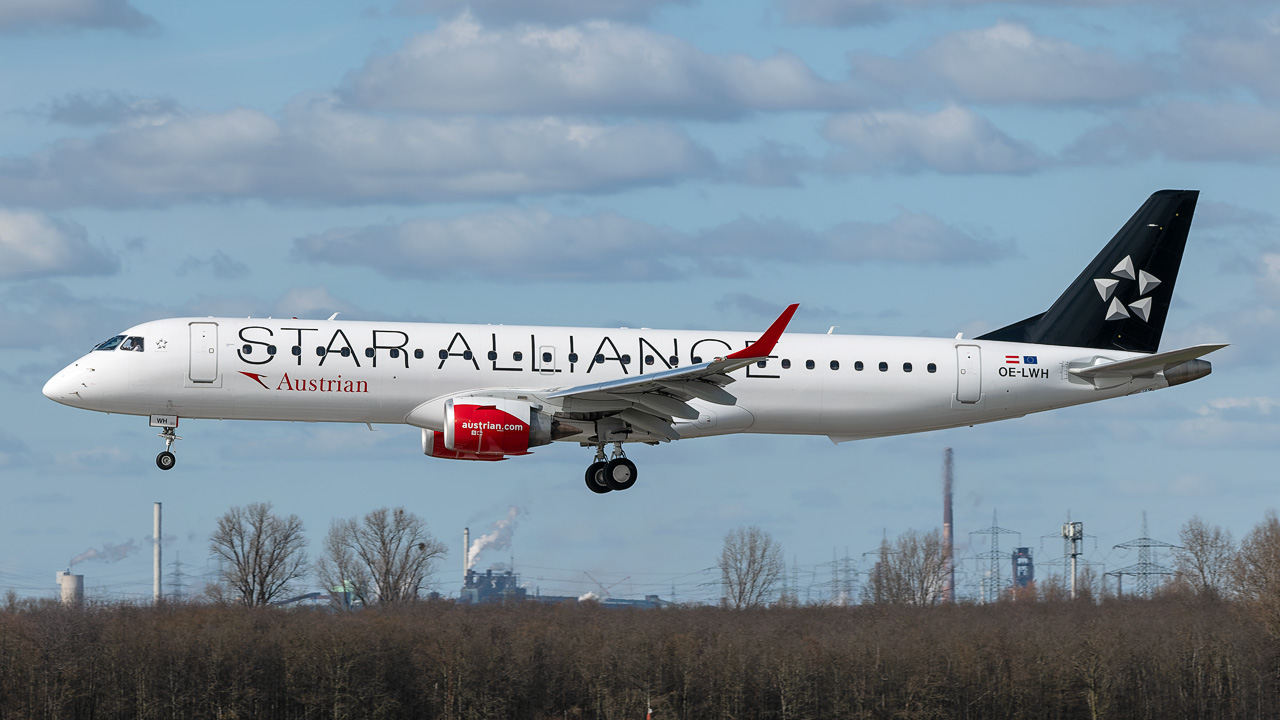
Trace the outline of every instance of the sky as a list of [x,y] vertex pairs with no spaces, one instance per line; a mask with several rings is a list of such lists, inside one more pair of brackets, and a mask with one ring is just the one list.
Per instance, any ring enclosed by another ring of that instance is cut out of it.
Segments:
[[[1086,556],[1102,572],[1138,562],[1136,552],[1113,547],[1143,534],[1171,542],[1193,514],[1242,536],[1277,505],[1280,333],[1280,9],[1275,2],[1164,0],[426,0],[181,4],[136,0],[0,0],[0,426],[0,591],[45,598],[73,558],[92,598],[144,601],[150,597],[152,502],[164,502],[166,567],[192,591],[212,572],[207,541],[219,514],[258,501],[303,518],[315,556],[331,521],[394,505],[419,514],[450,550],[432,580],[445,595],[459,589],[463,526],[478,534],[512,517],[510,548],[486,550],[478,567],[513,562],[528,586],[544,593],[715,599],[714,564],[726,531],[756,523],[780,542],[807,599],[828,597],[834,556],[863,571],[882,537],[940,526],[942,448],[955,448],[957,537],[963,559],[987,551],[995,512],[1003,548],[1031,546],[1041,575],[1062,558],[1060,527],[1067,518],[1084,522]],[[825,438],[742,435],[631,449],[641,477],[631,491],[595,496],[582,485],[591,450],[559,444],[498,464],[424,458],[416,428],[184,421],[174,471],[157,471],[152,458],[164,446],[144,419],[72,410],[41,396],[44,381],[100,341],[143,321],[184,315],[342,317],[346,319],[760,331],[791,302],[799,302],[793,331],[970,337],[1043,311],[1152,191],[1192,188],[1202,191],[1161,349],[1225,341],[1210,377],[1181,387],[974,428],[834,445]],[[986,561],[963,561],[961,594],[976,594]]]

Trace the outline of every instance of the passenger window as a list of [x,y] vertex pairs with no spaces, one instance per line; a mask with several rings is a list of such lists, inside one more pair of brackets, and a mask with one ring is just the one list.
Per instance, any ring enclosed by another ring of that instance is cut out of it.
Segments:
[[674,368],[674,367],[678,366],[678,360],[677,356],[673,355],[669,357],[669,362],[668,364]]
[[350,357],[351,353],[351,348],[344,346],[340,351],[341,356],[345,358]]
[[419,360],[424,358],[424,351],[420,349],[415,349],[414,354],[414,358]]
[[626,365],[631,363],[631,356],[628,354],[623,354],[620,359],[622,364]]
[[[244,344],[241,352],[245,355],[251,355],[253,349],[250,344]],[[132,349],[130,343],[132,339],[131,339],[125,343],[123,349],[128,350]]]
[[791,361],[788,359],[783,359],[781,362],[781,367],[784,369],[789,369],[791,366]]
[[513,360],[518,362],[522,361],[523,355],[521,351],[517,351],[513,353]]
[[767,361],[765,360],[761,360],[757,362],[757,366],[762,369],[766,367],[767,363]]
[[652,365],[655,363],[655,359],[653,355],[645,355],[644,361],[646,365]]
[[903,371],[907,373],[912,372],[913,368],[912,363],[907,362],[903,364]]
[[469,361],[473,359],[473,353],[469,350],[465,350],[462,355],[464,360]]
[[879,363],[878,367],[881,372],[888,372],[888,363],[883,361]]
[[392,359],[396,359],[399,357],[400,351],[398,348],[391,348],[389,354]]
[[292,354],[295,356],[300,356],[302,353],[302,348],[299,346],[292,346]]
[[370,347],[365,349],[365,354],[367,358],[373,358],[375,353],[374,348]]
[[839,369],[840,365],[838,361],[834,360],[830,362],[830,369],[834,371]]
[[864,370],[864,363],[861,361],[856,361],[854,367],[855,371],[860,372]]
[[440,360],[446,360],[449,356],[449,352],[445,349],[441,349],[438,354]]
[[927,371],[930,373],[936,373],[938,367],[933,363],[929,363],[927,366]]
[[269,345],[267,348],[267,353],[272,356],[276,355],[277,351],[277,347],[273,345]]
[[605,362],[605,357],[601,354],[597,354],[594,359],[595,364],[601,364]]
[[567,356],[570,363],[577,363],[579,358],[578,353],[571,353]]
[[697,365],[702,363],[702,358],[699,356],[693,356],[691,359],[693,364]]
[[324,357],[326,354],[326,348],[322,346],[318,346],[316,349],[317,356]]
[[552,354],[549,352],[544,352],[542,355],[542,363],[548,363],[552,362]]
[[812,370],[815,369],[815,361],[813,360],[807,360],[806,363],[806,369]]
[[490,361],[496,361],[499,355],[494,351],[490,350],[487,354],[487,359]]

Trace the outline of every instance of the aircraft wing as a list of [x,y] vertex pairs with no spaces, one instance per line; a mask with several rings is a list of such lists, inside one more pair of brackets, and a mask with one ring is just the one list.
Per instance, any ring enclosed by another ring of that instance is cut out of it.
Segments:
[[696,419],[699,413],[686,403],[690,400],[697,399],[720,405],[735,405],[737,399],[724,388],[735,380],[727,374],[768,357],[799,305],[793,304],[786,308],[757,341],[734,353],[695,365],[609,381],[560,389],[547,394],[548,399],[561,399],[584,409],[592,407],[614,411],[620,419],[660,439],[675,440],[681,436],[673,427],[675,419]]

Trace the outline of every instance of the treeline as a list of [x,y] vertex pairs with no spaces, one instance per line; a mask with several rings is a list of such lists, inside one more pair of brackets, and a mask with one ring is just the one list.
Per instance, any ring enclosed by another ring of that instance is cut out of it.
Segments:
[[1248,603],[1172,594],[1152,600],[1088,602],[1004,602],[988,605],[729,608],[677,607],[660,610],[620,610],[591,604],[553,606],[530,602],[506,606],[465,606],[441,600],[352,612],[252,607],[229,604],[63,607],[42,601],[12,602],[0,612],[0,718],[644,718],[648,709],[659,719],[847,718],[1272,718],[1280,704],[1280,645]]

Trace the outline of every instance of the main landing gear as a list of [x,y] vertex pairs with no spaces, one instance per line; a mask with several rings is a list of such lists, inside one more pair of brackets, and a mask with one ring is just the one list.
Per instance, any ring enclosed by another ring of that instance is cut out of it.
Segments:
[[168,471],[173,468],[176,463],[176,457],[171,451],[174,442],[183,438],[176,436],[174,428],[170,427],[166,427],[157,435],[165,440],[167,449],[156,456],[156,463],[159,469]]
[[628,489],[635,484],[637,477],[636,465],[627,458],[622,448],[622,443],[618,442],[609,460],[606,459],[603,443],[597,445],[597,450],[594,462],[587,469],[585,475],[586,486],[593,492],[603,494],[612,491],[620,491]]

